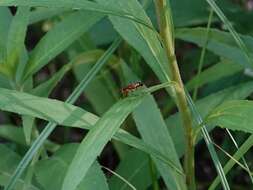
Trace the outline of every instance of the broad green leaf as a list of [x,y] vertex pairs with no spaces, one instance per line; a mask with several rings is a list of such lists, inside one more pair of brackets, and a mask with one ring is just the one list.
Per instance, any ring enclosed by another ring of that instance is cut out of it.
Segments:
[[25,93],[19,92],[14,90],[0,89],[0,109],[6,111],[17,113],[43,119],[54,122],[59,124],[63,124],[69,126],[78,126],[89,127],[93,125],[97,120],[97,116],[85,111],[82,109],[72,105],[56,100],[38,97]]
[[74,190],[80,183],[85,176],[89,168],[99,155],[103,149],[106,144],[110,141],[113,136],[118,130],[126,118],[143,100],[143,96],[136,97],[129,97],[122,100],[117,103],[107,111],[99,121],[95,125],[89,132],[80,145],[69,168],[64,181],[63,185],[62,190]]
[[[124,39],[140,53],[159,78],[161,81],[165,82],[169,81],[169,73],[168,62],[167,64],[165,53],[162,47],[158,37],[157,33],[144,26],[133,21],[118,17],[110,16],[110,20],[117,31]],[[118,0],[95,0],[99,3],[105,5],[115,5],[119,7],[119,9],[123,10],[133,15],[138,15],[138,19],[139,18],[147,23],[151,23],[150,19],[146,14],[144,10],[137,0],[120,1]]]
[[218,80],[222,78],[230,76],[234,74],[243,70],[243,66],[236,64],[230,61],[224,60],[216,64],[201,72],[200,75],[195,77],[189,81],[186,85],[187,89],[190,91],[194,88],[197,83],[199,85],[197,86],[202,86],[208,83],[210,83]]
[[208,116],[205,121],[205,122],[210,123],[213,125],[218,125],[218,126],[227,128],[233,130],[238,130],[243,131],[249,133],[253,133],[252,122],[253,124],[253,102],[248,100],[235,100],[233,101],[229,101],[222,104],[214,109]]
[[36,87],[32,89],[30,93],[35,95],[38,96],[44,97],[48,97],[52,91],[55,87],[60,81],[64,76],[71,68],[71,64],[66,64],[68,65],[63,66],[60,70],[55,73],[54,74],[50,79],[44,82]]
[[[245,67],[252,67],[251,63],[248,60],[246,56],[245,58],[245,52],[237,46],[237,45],[234,41],[233,37],[227,32],[225,32],[215,29],[211,29],[209,34],[208,43],[206,47],[209,50],[220,56],[224,57],[236,63],[238,63]],[[202,47],[205,43],[205,37],[206,29],[197,27],[198,28],[189,29],[185,28],[176,30],[176,38],[191,42],[196,44]],[[246,46],[249,51],[253,51],[253,38],[249,36],[241,36],[242,39]]]
[[1,25],[0,30],[0,64],[4,62],[5,61],[7,52],[6,51],[6,41],[8,34],[9,29],[12,17],[12,16],[8,8],[6,7],[0,7],[0,21]]
[[[53,156],[45,160],[40,161],[36,163],[35,171],[35,175],[38,181],[44,188],[44,189],[51,190],[57,190],[61,189],[63,181],[67,171],[68,167],[72,160],[74,156],[79,145],[77,144],[66,144],[60,148]],[[106,179],[98,163],[94,161],[94,163],[90,168],[87,174],[80,184],[76,189],[77,190],[97,189],[98,190],[105,190],[109,189],[107,184]],[[55,178],[55,180],[51,180],[54,179]]]
[[27,28],[29,18],[30,8],[31,7],[19,7],[16,14],[15,15],[12,20],[8,35],[7,42],[7,63],[6,63],[10,73],[11,73],[11,77],[14,77],[17,67],[18,63],[20,60],[22,56],[24,49],[24,44]]
[[[218,92],[210,95],[204,98],[199,100],[196,102],[196,106],[198,110],[201,114],[202,118],[205,118],[213,109],[221,104],[226,101],[233,100],[238,100],[243,99],[249,96],[253,91],[252,87],[253,83],[253,82],[247,82]],[[177,113],[165,119],[177,151],[180,156],[180,157],[184,154],[185,140],[182,135],[184,131],[182,125],[180,121],[180,117],[178,113]],[[215,126],[209,126],[209,131],[211,131],[214,127]]]
[[[1,154],[0,161],[0,185],[1,185],[5,186],[9,180],[13,171],[17,165],[21,158],[18,154],[14,152],[10,149],[5,146],[6,145],[0,144],[0,156]],[[25,182],[22,178],[20,179],[19,179],[15,187],[13,188],[16,190],[21,190]],[[26,189],[29,190],[38,190],[40,189],[33,185],[31,185]]]
[[58,24],[43,37],[32,52],[28,63],[25,72],[26,75],[25,78],[29,77],[32,74],[36,72],[48,63],[52,59],[67,48],[70,45],[83,34],[89,30],[94,24],[101,20],[103,16],[97,13],[78,11],[65,18],[65,19]]
[[[146,96],[142,103],[133,113],[134,118],[137,127],[144,141],[151,146],[155,148],[165,155],[166,155],[175,163],[177,167],[182,169],[174,144],[164,121],[155,101],[153,97],[150,95]],[[157,168],[163,178],[165,183],[169,188],[181,190],[186,188],[185,180],[183,176],[176,172],[173,168],[168,168],[170,167],[156,158],[152,157]]]
[[[129,182],[137,189],[147,189],[150,184],[151,186],[151,179],[149,165],[149,159],[148,155],[144,154],[144,153],[134,149],[133,149],[129,151],[128,152],[123,160],[121,160],[115,172],[121,176]],[[109,186],[111,190],[129,190],[129,189],[128,185],[121,180],[116,176],[112,176],[109,181]]]

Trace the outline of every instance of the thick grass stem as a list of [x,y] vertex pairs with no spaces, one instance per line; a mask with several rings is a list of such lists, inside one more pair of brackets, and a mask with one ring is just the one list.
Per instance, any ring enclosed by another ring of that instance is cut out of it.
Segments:
[[155,0],[156,9],[158,22],[160,29],[160,33],[166,53],[170,68],[171,75],[172,81],[174,81],[178,84],[179,88],[176,88],[175,91],[177,105],[180,112],[183,123],[185,133],[186,145],[186,149],[184,159],[184,165],[186,177],[186,182],[189,190],[193,190],[196,189],[195,184],[194,158],[194,140],[192,126],[192,120],[191,115],[188,108],[186,97],[183,84],[179,70],[175,53],[174,42],[173,31],[173,27],[170,10],[167,5],[167,0]]

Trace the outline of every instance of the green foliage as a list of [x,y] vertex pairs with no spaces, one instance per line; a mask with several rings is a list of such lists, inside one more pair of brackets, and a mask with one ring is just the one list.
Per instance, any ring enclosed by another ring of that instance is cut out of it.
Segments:
[[228,128],[232,130],[240,130],[244,132],[251,133],[253,133],[252,126],[252,117],[248,117],[253,114],[252,113],[252,108],[253,104],[252,101],[242,100],[239,100],[235,101],[229,101],[225,103],[222,104],[213,110],[212,111],[208,116],[206,120],[206,122],[211,123],[214,125],[219,125],[217,126]]
[[[189,139],[193,139],[192,151],[199,162],[195,162],[195,169],[204,174],[201,163],[206,163],[204,159],[212,160],[216,170],[211,170],[210,176],[217,175],[214,180],[197,178],[196,182],[197,186],[212,190],[217,189],[220,182],[224,189],[237,188],[251,190],[253,183],[239,184],[232,180],[234,176],[249,177],[233,166],[243,159],[243,168],[249,170],[247,174],[252,175],[250,166],[253,156],[250,150],[253,144],[252,129],[253,118],[252,87],[252,53],[253,48],[252,27],[246,27],[244,23],[250,23],[252,17],[249,5],[243,1],[185,0],[104,0],[0,0],[0,123],[0,189],[9,190],[78,190],[89,189],[122,190],[135,189],[142,190],[151,189],[196,190],[189,183],[188,179],[194,179],[187,171],[187,160],[183,164],[180,159],[188,156]],[[193,134],[187,133],[186,119],[193,127]],[[190,92],[197,91],[194,103],[186,90]],[[221,151],[214,148],[216,136],[219,140]],[[203,65],[197,65],[200,55],[206,49],[206,54],[202,54]],[[207,35],[208,28],[203,27],[209,22],[210,30]],[[229,132],[226,136],[228,129],[233,131],[234,139]],[[182,109],[183,99],[188,100]],[[137,81],[144,85],[135,87]],[[204,139],[208,148],[203,148]],[[215,13],[213,19],[207,20]],[[198,67],[202,68],[198,75]],[[166,41],[166,36],[172,39]],[[181,79],[185,85],[180,85]],[[43,128],[45,122],[49,123]]]

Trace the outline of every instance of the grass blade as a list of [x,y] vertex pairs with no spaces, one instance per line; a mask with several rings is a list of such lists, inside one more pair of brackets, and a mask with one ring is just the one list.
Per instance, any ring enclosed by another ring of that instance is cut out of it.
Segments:
[[17,12],[13,18],[8,35],[7,44],[7,60],[6,65],[8,68],[11,75],[10,77],[14,78],[17,67],[18,64],[24,49],[24,44],[28,23],[29,19],[30,7],[19,7],[17,11]]
[[253,66],[252,58],[247,47],[240,37],[238,33],[235,30],[232,25],[222,11],[217,5],[214,0],[206,0],[208,3],[212,8],[218,16],[226,26],[230,32],[238,46],[241,48],[244,53],[247,60],[249,64],[250,64],[252,68]]
[[[223,169],[216,152],[211,139],[207,130],[206,125],[203,125],[201,129],[201,131],[207,146],[210,153],[213,161],[216,168],[217,173],[218,173],[222,183],[223,187],[225,190],[229,190],[230,188],[226,178],[226,176]],[[190,108],[192,112],[194,117],[198,124],[199,125],[203,124],[203,121],[192,100],[188,92],[186,91],[187,100]]]
[[83,0],[74,0],[76,1],[68,0],[56,0],[52,1],[48,0],[39,0],[41,1],[33,0],[29,0],[29,2],[26,0],[1,0],[0,5],[1,6],[25,6],[34,7],[39,6],[53,8],[62,8],[67,9],[82,10],[95,12],[100,13],[107,15],[113,15],[119,17],[125,18],[141,24],[148,28],[152,30],[154,30],[154,28],[148,23],[139,18],[134,15],[127,12],[121,10],[114,4],[110,4],[104,3],[106,4],[101,4],[86,0],[82,1]]
[[[241,159],[246,152],[253,146],[253,135],[251,135],[241,146],[236,152],[233,156],[233,158],[237,160],[237,161]],[[227,174],[232,168],[236,163],[233,159],[230,159],[226,164],[224,167],[224,172]],[[216,178],[211,185],[208,190],[215,190],[217,186],[220,182],[220,178],[218,177],[216,177]]]
[[10,28],[12,17],[12,15],[8,7],[0,7],[0,21],[1,25],[0,32],[0,64],[1,64],[6,61],[6,53],[7,55],[6,48],[6,40],[8,36],[9,26]]

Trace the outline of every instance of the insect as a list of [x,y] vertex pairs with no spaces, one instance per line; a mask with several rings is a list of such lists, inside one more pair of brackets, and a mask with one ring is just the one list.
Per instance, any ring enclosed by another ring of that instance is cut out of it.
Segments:
[[125,87],[121,89],[121,94],[122,92],[123,96],[128,96],[129,92],[131,92],[144,85],[142,84],[144,83],[138,82],[134,82],[136,83],[132,83]]

